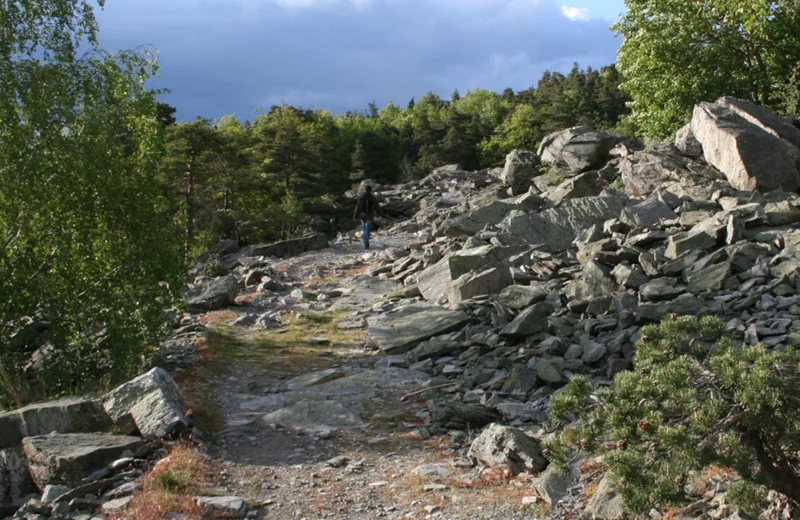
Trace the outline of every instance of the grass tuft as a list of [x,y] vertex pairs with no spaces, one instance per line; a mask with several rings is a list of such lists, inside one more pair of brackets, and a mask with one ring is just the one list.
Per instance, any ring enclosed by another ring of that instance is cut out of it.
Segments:
[[171,448],[167,456],[159,461],[149,473],[144,477],[141,490],[135,495],[127,510],[114,516],[112,520],[159,520],[172,516],[179,517],[185,520],[200,520],[204,518],[202,512],[192,499],[195,496],[207,494],[213,483],[208,480],[215,473],[213,465],[205,455],[188,445],[176,445]]

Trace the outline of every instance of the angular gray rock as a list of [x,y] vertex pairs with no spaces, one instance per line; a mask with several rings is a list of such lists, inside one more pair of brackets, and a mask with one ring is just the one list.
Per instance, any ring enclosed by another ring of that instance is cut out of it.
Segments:
[[589,501],[583,512],[583,517],[595,520],[619,520],[631,517],[626,507],[621,496],[614,491],[610,473],[606,473],[601,480],[597,488],[595,493]]
[[665,189],[678,196],[686,196],[699,199],[709,199],[714,192],[729,186],[722,175],[717,170],[693,161],[685,156],[672,144],[656,143],[627,157],[615,160],[627,192],[637,197],[645,197],[660,189]]
[[800,208],[799,208],[788,201],[780,201],[782,202],[767,203],[764,208],[768,221],[771,226],[781,226],[800,222]]
[[539,214],[533,213],[510,216],[499,225],[500,231],[499,239],[503,244],[510,245],[544,246],[549,252],[559,252],[570,248],[577,235],[595,225],[602,225],[605,221],[618,216],[627,204],[629,199],[621,197],[586,197],[565,201],[557,208],[545,210]]
[[573,138],[591,131],[590,129],[583,127],[574,127],[565,130],[554,132],[545,136],[540,145],[537,152],[544,162],[555,163],[559,160],[563,146]]
[[549,385],[558,386],[567,382],[567,380],[563,372],[563,366],[554,359],[538,359],[534,368],[537,378]]
[[488,424],[500,419],[500,416],[492,410],[480,404],[474,403],[465,403],[453,400],[432,399],[428,404],[428,408],[431,414],[431,422],[438,427],[446,431],[451,429],[460,430],[480,428]]
[[596,131],[581,127],[575,127],[545,136],[539,148],[539,154],[543,161],[567,166],[571,171],[580,172],[602,167],[609,156],[609,152],[619,143],[625,140],[624,136],[615,132],[607,131]]
[[572,471],[565,474],[560,472],[558,468],[554,465],[548,465],[547,469],[533,481],[533,486],[539,496],[552,507],[567,494],[569,488],[578,476],[577,471]]
[[590,171],[578,175],[563,182],[550,190],[547,195],[550,200],[557,205],[566,200],[591,196],[596,196],[600,194],[605,184],[597,171]]
[[169,374],[163,369],[157,367],[116,388],[103,397],[103,405],[106,412],[120,430],[126,433],[140,432],[147,439],[162,439],[177,429],[187,426],[189,422],[187,415],[188,409],[179,388]]
[[454,224],[456,228],[460,231],[459,235],[465,233],[471,235],[477,234],[487,226],[493,226],[498,224],[504,220],[509,213],[515,210],[522,210],[525,206],[506,200],[496,200],[472,210],[462,217],[455,219]]
[[30,474],[25,454],[20,445],[16,447],[0,450],[0,507],[10,505],[18,507],[22,505],[31,493],[35,493],[36,489]]
[[352,281],[348,283],[344,289],[345,294],[334,303],[330,308],[331,312],[352,311],[370,307],[379,299],[400,289],[403,285],[398,282],[393,280],[382,280],[376,277],[364,275],[360,275],[355,277]]
[[688,275],[688,290],[694,294],[699,294],[717,291],[721,290],[727,280],[731,275],[731,262],[727,261],[709,266],[698,270]]
[[532,283],[530,286],[516,285],[509,286],[503,289],[498,296],[497,300],[503,307],[515,310],[527,308],[533,304],[544,300],[551,291],[545,283]]
[[642,285],[639,289],[639,294],[642,300],[649,301],[656,301],[671,300],[685,292],[687,288],[683,285],[679,284],[677,279],[664,277],[654,279],[647,283]]
[[461,328],[470,321],[469,315],[460,311],[451,311],[434,305],[421,303],[410,305],[391,313],[374,317],[368,319],[368,336],[386,355],[402,354],[406,353],[423,341]]
[[448,288],[448,302],[453,304],[479,296],[486,295],[497,294],[512,282],[511,273],[507,267],[493,267],[484,271],[477,273],[468,273],[451,282]]
[[324,370],[306,373],[292,379],[286,383],[286,388],[290,390],[297,390],[323,384],[349,375],[347,370],[340,368],[332,368]]
[[752,122],[753,118],[746,118],[741,115],[742,109],[733,110],[729,102],[703,103],[695,106],[691,124],[693,133],[702,144],[705,160],[724,174],[733,188],[746,191],[759,190],[763,192],[778,190],[796,192],[800,186],[800,149],[796,146]]
[[17,410],[0,414],[0,448],[10,447],[19,445],[23,437],[43,435],[53,432],[60,433],[76,433],[102,431],[108,430],[112,423],[104,411],[102,402],[96,399],[82,398],[66,398],[60,400],[31,404]]
[[539,443],[519,429],[492,423],[473,442],[466,456],[475,464],[488,468],[506,467],[514,474],[526,472],[539,472],[547,466],[547,461],[544,457]]
[[686,233],[680,233],[669,237],[667,247],[665,254],[666,258],[673,260],[689,252],[705,251],[714,247],[717,243],[717,239],[706,232],[688,232]]
[[191,288],[185,295],[185,299],[188,310],[192,312],[202,312],[220,309],[234,303],[236,297],[239,289],[239,282],[235,275],[230,275],[219,278],[213,279]]
[[620,216],[620,221],[634,228],[648,228],[656,225],[663,220],[674,220],[678,217],[667,204],[662,201],[657,197],[652,196],[647,199],[637,204],[626,207]]
[[586,263],[583,268],[581,275],[570,282],[565,287],[565,294],[572,300],[587,300],[599,297],[607,296],[616,291],[618,287],[616,281],[611,275],[611,268],[592,260]]
[[36,485],[41,489],[50,484],[61,484],[73,487],[78,486],[83,478],[119,458],[122,453],[128,451],[135,452],[143,443],[143,439],[136,437],[96,433],[79,433],[75,434],[55,434],[23,438],[23,448],[28,461],[30,473]]
[[501,335],[518,337],[531,335],[546,329],[548,325],[547,318],[555,311],[555,307],[551,302],[543,301],[533,305],[524,311],[505,327],[500,332]]
[[521,195],[529,191],[533,178],[539,174],[538,168],[540,163],[540,158],[536,153],[522,150],[513,150],[507,155],[505,165],[500,177],[503,184],[511,189],[513,195]]
[[686,155],[693,158],[699,158],[704,154],[701,145],[692,132],[690,123],[678,130],[675,137],[675,146]]

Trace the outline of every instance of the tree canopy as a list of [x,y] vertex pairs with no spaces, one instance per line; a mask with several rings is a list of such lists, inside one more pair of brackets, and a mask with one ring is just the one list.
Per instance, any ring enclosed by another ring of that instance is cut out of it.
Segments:
[[694,103],[711,101],[722,95],[734,96],[760,103],[780,113],[796,113],[800,107],[798,96],[800,89],[800,5],[796,0],[626,0],[627,10],[611,28],[625,38],[618,54],[618,68],[626,76],[622,88],[632,96],[632,121],[651,137],[666,137],[687,121]]
[[363,111],[336,115],[324,110],[307,110],[287,105],[275,106],[246,124],[229,115],[216,122],[202,118],[178,125],[169,125],[167,109],[161,106],[162,119],[168,126],[165,158],[161,161],[161,177],[169,192],[174,222],[182,228],[187,256],[195,256],[225,237],[248,243],[273,240],[300,233],[312,226],[330,233],[347,220],[352,211],[342,194],[365,178],[388,185],[421,176],[442,165],[456,163],[472,170],[502,165],[505,155],[515,148],[534,149],[547,133],[576,125],[613,129],[627,113],[625,95],[617,89],[622,78],[613,66],[582,70],[576,64],[568,75],[547,71],[536,86],[517,94],[509,88],[501,94],[481,88],[461,94],[456,90],[448,101],[431,91],[402,107],[391,103],[380,109],[373,102]]
[[[104,377],[117,378],[129,375],[141,366],[146,348],[159,340],[182,265],[165,198],[154,178],[161,147],[156,93],[146,88],[145,81],[156,72],[155,57],[146,51],[124,52],[114,57],[95,48],[97,29],[91,2],[74,0],[44,0],[36,2],[5,2],[0,5],[0,189],[0,375],[7,397],[23,400],[28,381],[25,364],[36,349],[47,361],[39,377],[47,380],[47,392],[75,391]],[[91,47],[79,57],[78,48],[86,41]]]

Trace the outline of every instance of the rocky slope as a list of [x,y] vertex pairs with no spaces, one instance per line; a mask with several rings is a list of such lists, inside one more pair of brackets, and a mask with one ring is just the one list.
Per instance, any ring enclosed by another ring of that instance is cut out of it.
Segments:
[[[355,231],[330,243],[320,234],[278,244],[242,248],[225,241],[193,268],[194,281],[186,290],[187,313],[163,345],[163,365],[175,374],[195,411],[210,453],[223,462],[225,491],[248,500],[232,503],[226,514],[273,518],[623,518],[629,516],[605,475],[601,458],[578,461],[568,476],[549,468],[538,443],[549,434],[550,399],[577,373],[598,385],[610,385],[616,373],[630,368],[641,327],[674,314],[717,315],[741,342],[783,349],[800,344],[800,195],[800,124],[733,98],[696,106],[691,123],[677,133],[674,143],[646,143],[612,132],[573,128],[548,136],[537,151],[512,151],[503,168],[469,173],[456,165],[440,168],[424,179],[401,186],[374,186],[390,218],[374,241],[380,252],[363,253]],[[696,475],[686,486],[695,503],[684,511],[651,510],[650,518],[746,518],[726,504],[725,493],[734,475],[721,471]],[[792,515],[775,494],[773,515]]]
[[[501,467],[516,473],[536,474],[546,469],[537,444],[547,433],[550,399],[576,374],[586,375],[594,385],[610,385],[614,375],[629,368],[641,327],[674,314],[715,315],[723,319],[729,332],[747,344],[763,343],[778,350],[800,343],[800,298],[797,294],[800,259],[800,127],[797,120],[782,119],[751,104],[730,97],[696,107],[691,123],[679,131],[674,143],[645,143],[615,133],[574,128],[548,136],[538,151],[512,151],[502,169],[467,173],[456,165],[440,168],[421,181],[397,186],[374,186],[389,215],[401,220],[389,230],[389,236],[411,236],[406,248],[391,248],[371,259],[371,270],[343,290],[324,291],[310,307],[319,312],[348,309],[347,326],[366,324],[368,341],[380,352],[376,370],[402,370],[381,377],[421,385],[413,397],[425,405],[424,424],[412,430],[413,436],[459,438],[493,424],[471,445],[462,443],[462,460],[481,469]],[[626,513],[604,479],[589,500],[586,491],[588,480],[576,469],[574,476],[561,478],[546,472],[534,482],[529,503],[546,503],[551,518],[573,517],[578,511],[591,518],[613,518]],[[257,294],[282,289],[247,253],[239,253],[234,279],[258,285]],[[724,503],[725,481],[708,481],[695,512],[717,518],[739,515]],[[353,426],[363,419],[359,403],[337,401],[324,406]],[[310,415],[296,406],[268,411],[266,420],[291,425],[281,418]],[[320,374],[319,394],[330,396],[344,374]],[[283,304],[300,302],[306,295],[296,288],[289,295],[272,296]],[[260,315],[254,321],[267,322],[271,316]],[[203,282],[201,288],[222,282],[218,280]],[[339,246],[356,236],[340,237]],[[374,296],[387,296],[373,305]]]

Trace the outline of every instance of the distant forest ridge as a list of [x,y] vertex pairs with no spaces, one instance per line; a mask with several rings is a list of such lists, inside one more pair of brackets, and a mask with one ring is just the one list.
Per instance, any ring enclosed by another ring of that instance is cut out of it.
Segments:
[[469,171],[500,165],[507,153],[514,149],[534,150],[546,134],[576,125],[632,132],[626,125],[628,96],[618,88],[623,79],[613,64],[600,69],[580,68],[577,63],[568,74],[546,71],[534,87],[516,92],[509,88],[500,93],[478,88],[461,95],[456,89],[448,100],[431,91],[401,107],[391,102],[381,109],[373,102],[363,111],[334,115],[325,109],[310,110],[280,104],[244,123],[231,115],[215,121],[201,118],[176,125],[172,108],[162,104],[162,121],[167,127],[166,151],[161,170],[166,186],[172,186],[175,215],[182,215],[190,257],[212,245],[220,238],[234,238],[244,242],[266,241],[295,234],[312,220],[332,225],[347,212],[342,194],[365,177],[380,183],[394,183],[426,175],[440,165],[457,163]]

